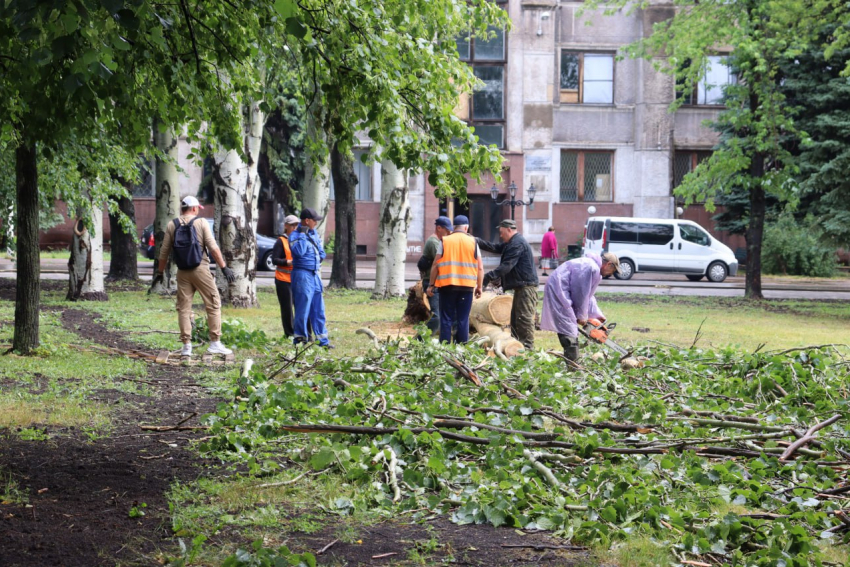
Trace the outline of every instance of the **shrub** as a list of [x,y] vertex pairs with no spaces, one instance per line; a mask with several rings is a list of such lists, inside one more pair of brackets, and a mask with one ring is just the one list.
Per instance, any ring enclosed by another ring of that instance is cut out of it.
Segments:
[[819,233],[810,221],[798,222],[791,214],[784,214],[775,221],[766,225],[762,253],[762,268],[765,273],[819,277],[829,277],[835,274],[836,267],[836,251],[834,247],[824,243],[819,238]]

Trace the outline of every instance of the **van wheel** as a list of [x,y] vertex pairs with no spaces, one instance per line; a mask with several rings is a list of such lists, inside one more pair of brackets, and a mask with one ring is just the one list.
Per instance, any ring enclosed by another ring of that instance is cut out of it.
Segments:
[[707,275],[709,280],[713,282],[718,283],[723,282],[726,278],[728,274],[728,271],[725,265],[721,262],[715,262],[710,265],[707,271]]
[[686,275],[687,279],[691,281],[696,282],[700,281],[705,276],[701,275]]
[[620,261],[620,273],[614,273],[615,277],[620,280],[629,280],[635,274],[635,269],[633,261],[626,259]]

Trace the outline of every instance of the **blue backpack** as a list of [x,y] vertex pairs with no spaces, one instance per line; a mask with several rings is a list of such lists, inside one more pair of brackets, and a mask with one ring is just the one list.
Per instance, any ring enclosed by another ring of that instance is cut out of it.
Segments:
[[174,220],[176,229],[174,236],[173,252],[174,260],[178,268],[182,270],[193,269],[201,264],[203,257],[203,248],[197,237],[193,224],[200,217],[196,217],[186,224],[181,224],[180,218]]

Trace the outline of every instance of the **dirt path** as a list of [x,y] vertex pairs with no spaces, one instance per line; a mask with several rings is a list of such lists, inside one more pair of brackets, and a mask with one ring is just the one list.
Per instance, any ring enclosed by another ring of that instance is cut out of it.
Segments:
[[[100,390],[99,399],[111,403],[124,402],[114,421],[116,427],[108,437],[91,442],[78,432],[66,429],[50,431],[49,441],[22,441],[13,436],[6,437],[0,459],[0,470],[12,475],[29,494],[31,508],[2,506],[0,520],[0,565],[13,566],[78,565],[109,565],[138,562],[139,554],[150,553],[163,546],[172,547],[165,494],[175,480],[191,480],[204,473],[205,462],[186,450],[187,431],[145,434],[139,430],[139,423],[175,423],[193,413],[201,415],[214,409],[215,401],[205,396],[203,389],[195,386],[187,368],[150,367],[148,379],[155,391],[155,397],[132,396],[113,390]],[[140,347],[100,325],[91,313],[81,310],[66,310],[62,315],[63,326],[85,338],[104,345],[126,349]],[[145,503],[145,517],[130,518],[131,508]]]
[[[29,506],[0,505],[0,565],[6,567],[126,565],[155,565],[158,550],[175,557],[177,546],[172,533],[165,494],[176,480],[189,482],[203,475],[227,474],[208,461],[185,449],[188,441],[202,434],[194,432],[141,433],[139,423],[172,425],[194,413],[201,415],[213,410],[217,400],[209,397],[204,389],[194,384],[192,369],[149,364],[147,377],[154,394],[148,398],[105,389],[99,392],[100,400],[122,404],[109,437],[91,440],[77,430],[52,428],[48,441],[24,441],[13,435],[3,436],[0,454],[0,473],[12,476],[29,495]],[[409,565],[409,554],[434,537],[440,544],[436,550],[420,550],[436,562],[453,556],[455,565],[574,565],[577,557],[544,547],[565,544],[542,533],[523,535],[512,529],[498,529],[487,526],[458,526],[439,518],[426,526],[392,522],[361,528],[362,544],[337,542],[318,558],[323,565]],[[111,347],[137,350],[141,346],[104,327],[92,313],[76,309],[62,312],[62,326],[87,339]],[[287,543],[295,551],[319,550],[334,540],[336,518],[328,517],[325,529],[315,534],[292,534]],[[144,517],[130,517],[131,508],[143,505]],[[195,416],[186,425],[198,423]]]

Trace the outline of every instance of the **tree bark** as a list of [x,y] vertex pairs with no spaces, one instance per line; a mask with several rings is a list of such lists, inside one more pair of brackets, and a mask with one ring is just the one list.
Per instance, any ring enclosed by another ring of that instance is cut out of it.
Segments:
[[213,181],[215,201],[215,228],[219,244],[227,266],[231,268],[237,277],[233,283],[228,284],[222,273],[218,269],[217,282],[223,304],[244,308],[259,306],[256,290],[256,274],[257,256],[256,233],[260,182],[258,174],[258,163],[261,147],[265,115],[259,108],[259,101],[251,103],[244,115],[242,150],[247,160],[246,164],[235,150],[217,153],[214,159]]
[[403,296],[405,292],[405,264],[407,248],[407,233],[411,220],[411,212],[408,197],[408,172],[397,168],[393,163],[386,160],[381,163],[381,215],[380,220],[375,284],[372,296],[376,298],[385,298],[393,296]]
[[335,240],[332,267],[329,286],[350,289],[356,289],[356,186],[358,182],[354,169],[353,157],[341,153],[335,143],[331,156],[331,168],[335,189]]
[[766,207],[766,198],[764,189],[761,183],[764,173],[764,156],[758,153],[753,156],[750,170],[750,174],[754,182],[754,187],[750,189],[750,218],[746,236],[747,246],[747,260],[745,280],[745,298],[758,300],[763,299],[761,275],[761,257]]
[[[128,280],[133,281],[138,279],[136,243],[132,232],[124,229],[120,222],[119,214],[110,213],[109,217],[111,234],[110,239],[111,256],[110,267],[107,277],[108,281]],[[136,222],[134,204],[132,196],[123,196],[112,199],[117,203],[119,211],[128,217],[134,227]],[[121,183],[127,188],[128,195],[132,195],[132,185],[122,179]]]
[[[329,184],[330,174],[329,157],[323,155],[307,161],[305,165],[305,173],[302,191],[302,208],[311,207],[324,217],[318,224],[315,230],[324,243],[327,221],[327,215],[329,208],[330,185]],[[307,128],[307,138],[327,141],[327,137],[320,127],[311,109],[308,113]]]
[[[154,223],[155,250],[154,263],[154,271],[158,264],[160,251],[167,226],[179,215],[180,209],[179,176],[177,169],[178,152],[177,147],[178,137],[174,135],[174,130],[155,120],[154,131],[155,144],[158,152],[155,165],[156,199],[156,213]],[[169,256],[165,269],[163,283],[154,287],[152,291],[159,293],[172,293],[176,288],[176,268]]]
[[16,298],[13,343],[11,348],[21,354],[29,354],[39,346],[40,270],[39,247],[39,211],[38,196],[37,151],[34,143],[23,142],[16,150],[16,173],[17,231],[16,253],[17,259]]
[[[84,300],[101,301],[109,300],[104,288],[103,263],[102,210],[89,202],[89,206],[78,208],[70,249],[71,253],[68,263],[69,273],[69,287],[66,299],[70,301]],[[89,230],[86,225],[86,219],[93,228]]]

